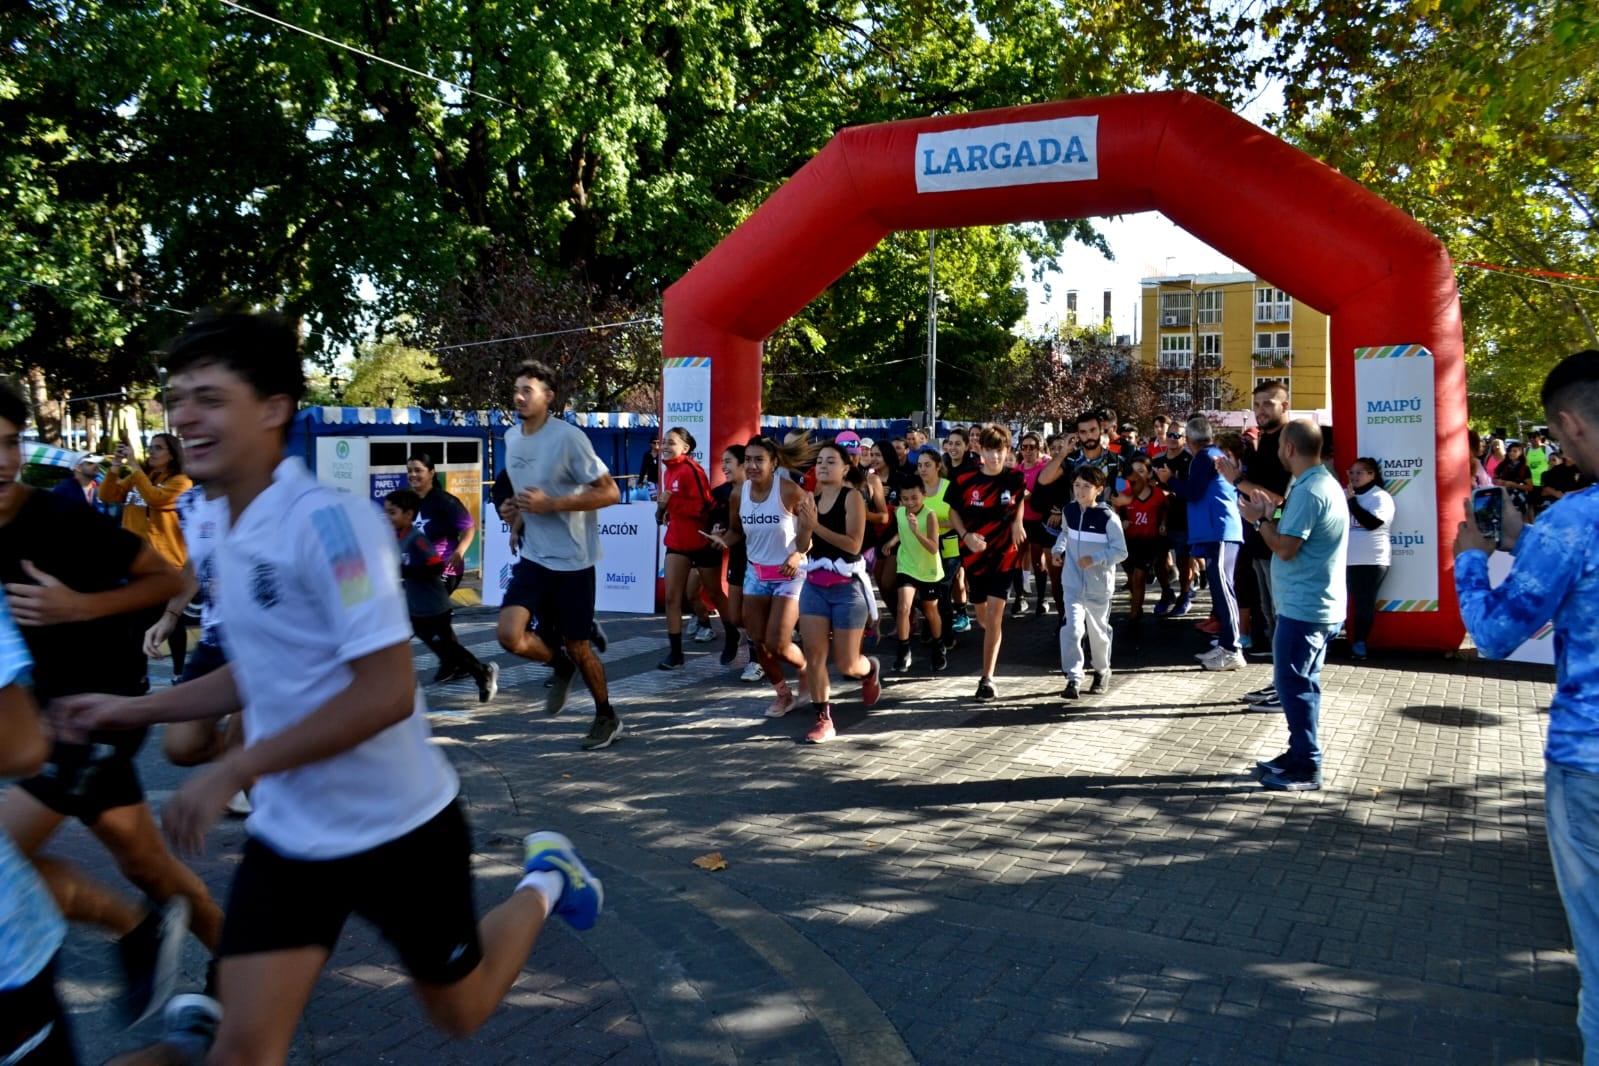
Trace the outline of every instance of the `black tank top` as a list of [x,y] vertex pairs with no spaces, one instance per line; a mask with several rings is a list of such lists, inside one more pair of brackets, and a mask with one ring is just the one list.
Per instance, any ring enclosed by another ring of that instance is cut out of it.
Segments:
[[[847,498],[854,490],[845,485],[838,492],[832,507],[826,512],[818,511],[818,525],[842,537],[847,531]],[[853,563],[861,558],[860,552],[848,553],[832,543],[818,537],[813,537],[810,553],[811,558],[837,560],[848,563]],[[818,496],[818,507],[821,502]]]

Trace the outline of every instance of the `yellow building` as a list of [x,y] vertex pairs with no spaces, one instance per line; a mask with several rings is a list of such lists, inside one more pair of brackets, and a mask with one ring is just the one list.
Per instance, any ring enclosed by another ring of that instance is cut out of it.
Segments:
[[1139,357],[1159,370],[1172,412],[1247,410],[1254,387],[1269,380],[1281,380],[1289,387],[1289,406],[1298,412],[1330,407],[1329,334],[1327,317],[1249,272],[1167,276],[1142,279]]

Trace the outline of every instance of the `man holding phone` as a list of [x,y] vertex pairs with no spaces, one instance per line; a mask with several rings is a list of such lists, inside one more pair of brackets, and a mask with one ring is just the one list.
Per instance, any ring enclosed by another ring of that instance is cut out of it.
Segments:
[[[1589,489],[1568,494],[1549,507],[1535,525],[1525,526],[1517,509],[1501,500],[1502,535],[1497,543],[1479,529],[1471,499],[1455,543],[1455,583],[1463,620],[1483,658],[1503,658],[1552,620],[1557,683],[1550,709],[1545,753],[1547,832],[1557,881],[1573,937],[1582,985],[1578,1020],[1591,1062],[1599,1053],[1599,847],[1593,843],[1592,812],[1599,803],[1599,616],[1592,608],[1599,600],[1599,547],[1593,534],[1599,527],[1599,492]],[[1556,365],[1546,378],[1541,395],[1549,430],[1570,460],[1588,476],[1599,472],[1599,349],[1576,352]],[[1497,588],[1490,585],[1487,559],[1496,546],[1515,555],[1510,574]]]

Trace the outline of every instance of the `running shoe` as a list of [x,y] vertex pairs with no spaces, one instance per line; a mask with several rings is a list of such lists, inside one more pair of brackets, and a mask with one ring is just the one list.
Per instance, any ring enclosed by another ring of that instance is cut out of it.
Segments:
[[739,679],[745,682],[757,682],[764,679],[764,669],[759,662],[752,659],[746,666]]
[[934,671],[942,671],[947,668],[948,660],[946,647],[941,641],[933,641],[931,648],[931,666]]
[[1167,613],[1167,617],[1178,617],[1186,615],[1190,609],[1191,603],[1191,595],[1183,595],[1178,598],[1176,602]]
[[582,749],[587,751],[598,750],[608,747],[617,739],[623,735],[624,730],[620,717],[612,716],[596,716],[589,731],[581,743]]
[[524,840],[524,872],[553,871],[560,873],[564,882],[560,898],[556,901],[553,912],[563,918],[573,929],[584,930],[592,928],[603,908],[604,892],[602,883],[585,864],[568,838],[556,831],[540,831],[528,835]]
[[1175,602],[1175,597],[1168,591],[1164,591],[1158,604],[1154,607],[1152,612],[1155,617],[1164,617],[1170,612]]
[[1240,634],[1239,639],[1240,650],[1249,651],[1253,646],[1252,636],[1248,634]]
[[1266,774],[1278,774],[1291,764],[1291,752],[1285,751],[1273,759],[1269,760],[1260,760],[1255,763],[1257,769]]
[[1009,613],[1012,620],[1023,619],[1028,613],[1028,606],[1027,601],[1023,598],[1018,598],[1011,607]]
[[166,1003],[163,1014],[165,1032],[160,1043],[181,1054],[184,1061],[197,1064],[203,1063],[215,1040],[222,1016],[222,1006],[218,1000],[209,995],[187,993],[174,996]]
[[1089,695],[1097,695],[1107,693],[1110,687],[1111,673],[1108,669],[1104,671],[1096,671],[1093,676],[1093,681],[1089,689]]
[[675,651],[671,651],[657,664],[657,668],[664,671],[668,671],[678,669],[685,665],[686,659],[682,652]]
[[714,641],[716,636],[714,629],[709,624],[697,624],[693,639],[694,643],[708,643]]
[[1202,669],[1209,671],[1228,671],[1240,669],[1248,665],[1247,660],[1241,651],[1228,651],[1218,648],[1216,654],[1201,661]]
[[1306,775],[1291,775],[1280,773],[1266,773],[1260,779],[1261,786],[1267,790],[1282,791],[1308,791],[1321,790],[1322,780],[1319,772]]
[[1365,642],[1357,641],[1351,643],[1351,657],[1357,661],[1364,661],[1368,659],[1368,650]]
[[1210,617],[1194,626],[1200,632],[1210,636],[1215,636],[1219,634],[1221,627],[1221,623],[1218,618]]
[[988,700],[997,698],[997,692],[991,678],[984,676],[980,678],[976,691],[975,698],[982,700]]
[[578,672],[576,665],[562,652],[552,663],[554,669],[550,680],[547,684],[548,690],[545,707],[545,713],[552,716],[557,715],[563,710],[567,703],[569,691],[572,681]]
[[970,631],[972,624],[971,619],[963,614],[957,614],[951,626],[952,632],[958,634]]
[[117,941],[117,949],[125,981],[124,1013],[129,1027],[142,1023],[171,997],[188,928],[190,905],[185,897],[175,896],[162,909],[152,909],[134,929]]
[[608,647],[608,636],[598,620],[594,620],[591,625],[589,641],[600,654],[604,654]]
[[1075,679],[1068,679],[1064,689],[1061,694],[1062,700],[1076,700],[1080,698],[1080,691],[1079,682]]
[[1269,684],[1261,688],[1246,693],[1242,698],[1244,702],[1249,703],[1258,702],[1267,699],[1275,699],[1277,692],[1275,684]]
[[864,704],[868,707],[874,706],[879,700],[881,695],[881,665],[879,659],[875,656],[869,656],[868,660],[871,666],[871,672],[862,680],[861,693]]
[[724,648],[720,656],[720,663],[724,666],[731,665],[737,657],[740,639],[738,631],[735,629],[731,629],[726,632]]
[[470,676],[467,670],[459,666],[446,666],[441,664],[433,679],[433,684],[442,684],[464,679]]
[[785,684],[777,693],[773,701],[765,711],[765,716],[769,718],[779,718],[784,716],[795,708],[796,702],[793,691]]
[[485,676],[478,686],[480,703],[486,703],[493,700],[498,691],[498,680],[500,669],[498,663],[487,663]]
[[1281,711],[1283,706],[1279,697],[1274,694],[1272,696],[1250,702],[1245,705],[1250,711],[1272,712]]
[[835,738],[836,732],[830,713],[825,709],[818,712],[816,721],[805,737],[806,743],[815,744],[825,743]]
[[900,641],[900,647],[895,659],[895,669],[897,673],[903,674],[909,671],[912,665],[912,649],[908,640]]
[[246,792],[242,790],[234,795],[228,802],[225,808],[226,813],[233,816],[242,817],[247,816],[253,812],[253,807]]

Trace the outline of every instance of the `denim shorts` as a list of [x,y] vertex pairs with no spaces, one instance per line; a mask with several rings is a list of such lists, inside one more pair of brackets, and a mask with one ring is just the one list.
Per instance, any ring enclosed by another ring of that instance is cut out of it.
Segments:
[[857,580],[825,587],[806,581],[800,595],[800,616],[828,618],[834,630],[860,630],[865,628],[869,615],[862,583]]
[[803,571],[790,579],[771,581],[759,579],[755,565],[749,565],[746,570],[742,586],[744,595],[756,597],[788,598],[792,599],[800,596],[801,587],[805,582]]

